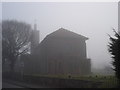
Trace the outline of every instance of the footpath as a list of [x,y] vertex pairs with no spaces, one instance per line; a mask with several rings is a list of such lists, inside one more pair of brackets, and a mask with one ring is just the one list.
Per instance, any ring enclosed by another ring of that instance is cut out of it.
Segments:
[[21,81],[17,81],[5,79],[3,79],[3,83],[4,82],[8,83],[19,86],[26,88],[51,88],[47,86],[42,86],[29,83],[26,83]]

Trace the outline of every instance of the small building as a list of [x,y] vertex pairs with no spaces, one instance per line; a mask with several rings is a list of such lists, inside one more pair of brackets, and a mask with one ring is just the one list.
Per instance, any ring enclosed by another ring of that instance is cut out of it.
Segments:
[[91,66],[90,59],[87,59],[86,52],[86,40],[88,40],[88,38],[86,37],[73,32],[65,29],[64,28],[60,28],[60,29],[46,36],[42,42],[37,46],[29,59],[30,60],[26,59],[24,61],[24,74],[33,74],[50,75],[62,75],[66,74],[77,75],[86,75],[91,73]]

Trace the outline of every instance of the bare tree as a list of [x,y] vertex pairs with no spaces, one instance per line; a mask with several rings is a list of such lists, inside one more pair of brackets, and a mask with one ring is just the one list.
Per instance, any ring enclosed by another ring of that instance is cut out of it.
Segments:
[[31,28],[30,24],[25,24],[27,23],[17,21],[15,20],[6,20],[2,21],[2,59],[4,65],[5,61],[5,60],[9,60],[10,62],[11,72],[14,72],[15,61],[16,61],[18,56],[24,54],[28,52],[29,48],[30,38],[32,29]]

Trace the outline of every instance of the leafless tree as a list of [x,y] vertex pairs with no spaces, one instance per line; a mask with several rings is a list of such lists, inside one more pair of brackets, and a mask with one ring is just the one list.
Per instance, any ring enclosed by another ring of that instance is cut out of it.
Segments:
[[32,29],[31,28],[30,24],[24,23],[26,22],[21,22],[14,20],[3,20],[2,23],[2,60],[4,65],[5,61],[5,60],[9,60],[10,62],[11,72],[14,72],[15,61],[16,61],[18,56],[24,54],[28,52],[29,48],[30,38]]

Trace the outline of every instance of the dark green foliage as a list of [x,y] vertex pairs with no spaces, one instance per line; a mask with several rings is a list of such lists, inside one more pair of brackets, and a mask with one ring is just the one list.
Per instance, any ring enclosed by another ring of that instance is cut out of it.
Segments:
[[109,45],[109,49],[108,49],[110,53],[111,54],[113,59],[112,64],[114,66],[113,70],[114,69],[116,76],[118,79],[119,81],[120,79],[120,34],[118,33],[114,30],[115,35],[114,36],[116,37],[112,37],[109,35],[111,43],[110,41],[108,47]]
[[4,65],[5,61],[9,61],[10,63],[11,71],[15,71],[13,70],[14,68],[15,62],[18,56],[27,52],[28,51],[28,47],[27,47],[30,41],[31,27],[30,25],[23,22],[19,22],[14,20],[6,20],[2,21],[2,61]]

